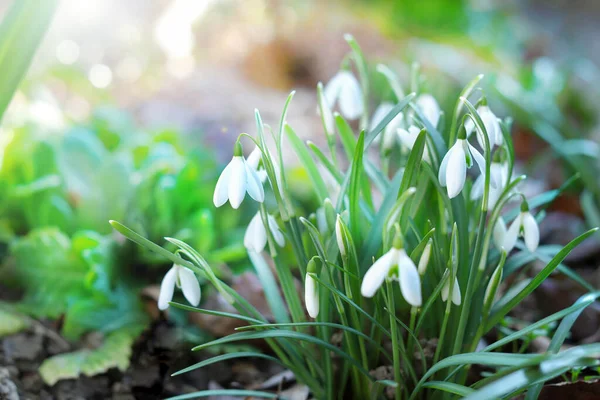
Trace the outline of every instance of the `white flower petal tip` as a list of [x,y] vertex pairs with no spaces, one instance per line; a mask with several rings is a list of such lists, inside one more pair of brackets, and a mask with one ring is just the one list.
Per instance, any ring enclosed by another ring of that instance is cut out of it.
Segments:
[[318,317],[319,311],[319,293],[317,283],[310,273],[307,273],[305,280],[305,303],[307,311],[310,317],[314,319]]
[[[504,142],[499,120],[487,105],[482,105],[477,108],[477,111],[484,125],[487,134],[490,147],[490,151],[495,145],[500,145]],[[468,136],[475,130],[475,123],[470,119],[468,119],[465,124],[465,129]],[[486,149],[483,138],[478,131],[477,134],[477,140],[482,149]]]
[[[260,174],[250,165],[246,161],[243,156],[234,156],[230,162],[225,168],[218,179],[213,196],[213,202],[216,207],[220,207],[229,201],[231,206],[236,210],[240,206],[247,192],[256,202],[264,202],[264,190],[261,179]],[[253,158],[252,163],[257,162]]]
[[325,98],[329,107],[332,109],[337,101],[341,114],[346,118],[352,120],[358,119],[364,112],[364,108],[362,91],[359,83],[352,73],[343,69],[337,73],[326,85],[324,91]]
[[499,217],[494,227],[493,232],[493,241],[496,248],[500,251],[505,248],[504,246],[504,242],[507,232],[507,228],[505,223],[502,217]]
[[534,252],[536,251],[539,244],[539,228],[537,223],[529,211],[522,211],[512,223],[506,234],[503,242],[503,246],[507,253],[513,249],[516,243],[517,239],[520,235],[523,237],[526,246],[529,251]]
[[[257,212],[250,222],[246,230],[244,237],[244,246],[250,251],[258,253],[262,252],[266,246],[267,242],[267,233],[260,212]],[[282,248],[285,244],[285,239],[274,217],[267,213],[267,219],[270,231],[276,243]]]
[[173,299],[174,290],[176,285],[180,287],[186,299],[191,305],[196,306],[199,304],[201,296],[201,291],[199,283],[193,271],[185,267],[175,264],[165,275],[161,283],[158,304],[158,308],[161,310],[166,310],[169,306],[169,302]]
[[429,94],[422,94],[416,99],[416,104],[419,108],[424,116],[431,124],[435,128],[436,128],[440,118],[441,110],[437,102],[433,96]]
[[433,240],[429,239],[419,260],[418,269],[419,275],[424,275],[426,271],[429,261],[431,253],[432,243],[432,241]]
[[387,278],[392,267],[398,263],[399,257],[399,253],[397,249],[392,248],[391,250],[386,253],[373,264],[366,273],[361,284],[361,295],[364,297],[370,298],[374,296],[376,292],[381,286]]
[[459,139],[449,152],[449,156],[446,167],[445,176],[445,181],[449,198],[454,198],[462,191],[466,178],[466,172],[467,168],[466,155],[464,147],[461,142],[465,141]]
[[[459,284],[457,279],[455,277],[454,285],[452,289],[452,303],[458,306],[461,304],[462,300]],[[442,288],[441,295],[442,301],[446,302],[448,300],[450,289],[450,281],[448,278]]]
[[398,269],[400,286],[402,294],[407,302],[414,307],[420,307],[422,304],[421,283],[417,268],[413,262],[403,249],[399,251]]

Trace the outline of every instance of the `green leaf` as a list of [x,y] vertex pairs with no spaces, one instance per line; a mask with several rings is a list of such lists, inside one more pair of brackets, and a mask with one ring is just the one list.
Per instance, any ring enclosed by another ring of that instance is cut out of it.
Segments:
[[32,0],[21,0],[13,2],[0,27],[0,69],[2,73],[0,77],[0,121],[21,80],[27,71],[33,57],[50,23],[57,5],[58,0],[46,0],[42,1]]
[[287,400],[277,394],[252,390],[232,389],[216,389],[214,390],[210,390],[195,392],[177,396],[167,398],[166,400],[183,400],[207,397],[224,398],[235,397],[252,398],[254,397]]
[[258,278],[264,291],[266,300],[272,313],[276,321],[282,323],[290,321],[286,305],[281,296],[279,291],[279,287],[269,266],[261,255],[249,250],[248,255],[255,269]]
[[0,338],[14,334],[26,329],[30,326],[30,321],[26,317],[14,312],[9,311],[3,307],[0,307]]
[[531,281],[522,291],[500,308],[494,307],[484,330],[486,332],[496,324],[528,295],[540,285],[558,266],[571,251],[580,243],[596,232],[599,228],[594,228],[577,237],[565,246]]
[[320,172],[305,145],[290,126],[286,124],[285,127],[285,131],[290,142],[300,160],[300,161],[306,170],[313,184],[313,188],[320,204],[328,197],[328,191]]
[[365,149],[368,148],[373,141],[387,126],[414,98],[416,93],[411,93],[403,99],[395,106],[390,111],[380,122],[373,130],[369,132],[365,139]]
[[451,382],[435,381],[431,381],[424,384],[423,387],[428,388],[440,390],[449,393],[455,394],[464,397],[476,391],[471,388],[458,384]]
[[45,383],[51,386],[60,380],[77,378],[81,375],[85,375],[89,377],[106,372],[112,368],[117,368],[122,371],[125,371],[129,365],[132,348],[135,338],[141,333],[142,327],[134,326],[126,329],[119,330],[108,335],[101,346],[96,349],[92,350],[85,349],[69,353],[56,355],[44,360],[39,369],[40,375]]
[[350,177],[349,200],[350,227],[353,239],[355,243],[360,243],[360,230],[362,219],[360,209],[361,178],[363,174],[364,135],[364,131],[360,133],[355,150]]
[[280,362],[279,360],[271,356],[262,353],[252,352],[237,352],[235,353],[230,353],[217,356],[207,359],[197,363],[171,374],[171,376],[175,376],[197,369],[219,362],[228,360],[232,359],[249,358],[247,357],[256,358],[260,358],[269,360],[273,362]]

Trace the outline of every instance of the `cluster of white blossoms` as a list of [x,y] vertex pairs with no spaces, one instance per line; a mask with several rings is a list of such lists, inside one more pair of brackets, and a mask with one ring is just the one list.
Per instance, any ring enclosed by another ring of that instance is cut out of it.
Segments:
[[[400,290],[405,300],[414,307],[422,307],[421,278],[425,273],[432,252],[432,239],[428,241],[422,252],[417,266],[405,251],[400,233],[396,232],[392,247],[373,263],[364,276],[360,288],[362,296],[372,298],[385,281],[395,280],[399,282]],[[242,147],[238,139],[235,145],[233,158],[221,173],[215,188],[213,200],[216,207],[220,207],[228,201],[235,210],[240,206],[247,194],[261,204],[265,197],[263,185],[267,180],[266,170],[260,166],[263,151],[257,146],[246,161],[243,155]],[[459,131],[458,138],[443,158],[438,173],[440,185],[447,188],[448,196],[454,198],[460,194],[464,186],[468,169],[477,164],[480,174],[474,183],[470,195],[471,201],[483,197],[485,182],[485,157],[467,140],[474,131],[481,147],[486,151],[486,145],[481,132],[469,118]],[[348,119],[353,120],[361,117],[365,111],[360,84],[351,72],[342,70],[332,78],[322,92],[319,84],[319,104],[327,133],[331,133],[334,128],[332,109],[337,103],[342,115]],[[527,203],[523,198],[520,213],[508,229],[501,216],[494,227],[493,239],[497,248],[509,252],[513,249],[519,236],[523,236],[526,247],[532,252],[536,250],[539,243],[539,231],[537,223],[529,211]],[[286,245],[284,235],[275,218],[262,206],[249,223],[244,238],[244,244],[249,252],[260,253],[265,249],[270,236],[279,247]],[[186,299],[195,306],[200,302],[200,286],[192,270],[175,264],[163,278],[158,304],[161,310],[166,309],[172,299],[175,286],[180,287]],[[397,144],[408,151],[412,150],[424,121],[417,119],[413,111],[398,114],[390,121],[382,133],[382,148],[386,150]],[[305,305],[310,318],[317,318],[319,311],[319,292],[316,262],[312,258],[308,264],[305,277]],[[510,178],[507,162],[491,162],[490,176],[489,207],[493,207],[508,184]],[[487,133],[490,153],[494,146],[503,146],[503,136],[499,120],[483,100],[477,110]],[[436,100],[430,94],[422,94],[414,101],[420,116],[436,129],[442,113]],[[441,299],[461,305],[461,293],[458,280],[447,271],[447,278],[441,290]],[[373,114],[369,127],[372,131],[393,109],[393,103],[382,103]],[[346,257],[345,227],[339,214],[335,226],[335,233],[341,257]],[[422,158],[425,162],[432,163],[426,147]],[[273,165],[278,180],[280,166]],[[334,211],[332,204],[327,199],[326,203]],[[319,220],[325,221],[323,214]]]

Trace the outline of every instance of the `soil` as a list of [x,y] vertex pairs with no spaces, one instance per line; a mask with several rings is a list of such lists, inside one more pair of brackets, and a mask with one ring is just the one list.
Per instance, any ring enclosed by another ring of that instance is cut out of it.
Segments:
[[0,342],[0,400],[69,400],[84,399],[88,400],[101,399],[127,400],[140,399],[161,399],[202,390],[226,387],[244,387],[265,381],[269,378],[282,372],[282,367],[265,360],[251,359],[235,360],[213,364],[207,368],[197,369],[175,377],[169,376],[174,372],[212,356],[210,354],[190,351],[191,344],[178,341],[175,325],[164,320],[156,322],[141,335],[134,347],[130,366],[126,371],[122,372],[115,368],[103,374],[92,377],[81,376],[77,379],[61,380],[51,387],[44,383],[38,371],[40,365],[47,357],[70,350],[60,338],[49,333],[49,327],[35,327],[27,331],[3,338]]

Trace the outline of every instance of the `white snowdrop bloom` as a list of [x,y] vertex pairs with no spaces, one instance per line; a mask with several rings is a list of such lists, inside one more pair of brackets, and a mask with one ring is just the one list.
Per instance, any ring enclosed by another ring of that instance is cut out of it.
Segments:
[[265,182],[267,178],[267,171],[263,168],[259,168],[259,164],[262,158],[262,153],[259,147],[257,145],[254,150],[251,152],[246,161],[247,164],[256,171],[261,183]]
[[[401,144],[405,147],[410,150],[413,148],[419,133],[420,133],[421,129],[413,125],[406,130],[401,128],[397,129],[397,134]],[[426,162],[430,162],[429,150],[426,145],[423,152],[423,158]]]
[[365,297],[373,297],[375,293],[381,286],[386,278],[394,278],[399,280],[401,292],[407,302],[413,306],[417,307],[422,306],[421,283],[418,271],[414,263],[406,253],[404,249],[400,249],[393,247],[374,263],[365,274],[361,287],[361,294]]
[[213,200],[215,206],[220,207],[229,200],[231,206],[235,209],[239,208],[247,192],[255,200],[262,203],[264,200],[264,189],[257,171],[248,164],[243,156],[241,145],[238,141],[235,147],[233,158],[220,175],[215,188]]
[[[490,185],[488,207],[493,208],[504,190],[509,181],[508,172],[509,167],[507,163],[492,162],[490,166]],[[483,172],[475,181],[472,188],[470,196],[471,200],[477,199],[483,196],[485,181],[485,175]]]
[[416,100],[416,104],[419,108],[424,116],[431,124],[435,128],[436,128],[440,118],[441,110],[437,102],[433,96],[429,94],[421,94]]
[[319,311],[319,293],[317,284],[316,280],[312,277],[311,273],[316,272],[308,270],[305,277],[305,303],[307,311],[310,317],[314,319],[318,317]]
[[[457,278],[455,278],[454,285],[452,289],[452,301],[456,306],[460,305],[462,300],[460,290],[459,284]],[[450,291],[450,279],[447,279],[442,288],[441,293],[441,298],[445,303],[448,299]]]
[[171,269],[167,272],[162,281],[158,301],[158,308],[163,311],[169,307],[169,302],[172,300],[175,286],[181,289],[184,295],[184,296],[191,305],[196,306],[200,303],[201,291],[199,283],[194,273],[189,269],[174,263]]
[[510,227],[507,231],[503,242],[503,246],[507,253],[511,251],[514,247],[519,234],[523,236],[526,247],[532,252],[536,250],[539,244],[539,228],[537,223],[532,215],[528,210],[527,207],[522,205],[521,211],[512,223]]
[[340,215],[337,215],[336,223],[335,228],[336,238],[339,250],[342,257],[346,257],[347,255],[347,251],[343,235],[343,223],[342,219]]
[[359,83],[352,73],[346,70],[341,70],[325,85],[324,94],[328,107],[333,109],[337,101],[341,114],[346,118],[352,120],[358,119],[364,112],[364,108],[362,91]]
[[[482,105],[477,108],[477,112],[481,119],[487,132],[488,137],[490,144],[490,149],[496,145],[500,146],[503,142],[503,137],[499,121],[496,116],[487,105]],[[465,128],[467,135],[471,134],[475,128],[475,124],[469,117],[465,123]],[[482,149],[485,149],[485,144],[481,135],[477,132],[477,139]]]
[[431,253],[432,243],[432,239],[429,239],[427,244],[424,249],[422,254],[419,260],[418,267],[418,271],[421,276],[425,274],[429,261]]
[[[246,230],[244,238],[244,246],[249,250],[259,253],[263,251],[267,243],[267,234],[261,215],[260,211],[255,214],[255,215],[250,222]],[[285,244],[285,239],[274,217],[267,213],[267,219],[270,230],[276,243],[282,248]]]
[[502,250],[507,231],[507,228],[503,218],[499,217],[494,227],[493,232],[493,241],[496,248],[500,251]]
[[450,198],[456,197],[463,189],[466,178],[466,170],[472,166],[474,159],[480,170],[485,174],[485,160],[481,154],[473,146],[469,144],[467,140],[459,138],[446,154],[443,159],[439,171],[438,178],[441,186],[446,187]]
[[[398,113],[387,125],[382,133],[375,138],[376,143],[383,140],[383,146],[384,150],[388,150],[392,148],[397,141],[397,129],[401,126],[404,117],[402,113]],[[369,127],[369,131],[373,131],[377,126],[391,111],[394,107],[393,103],[385,102],[379,105],[374,112]]]

